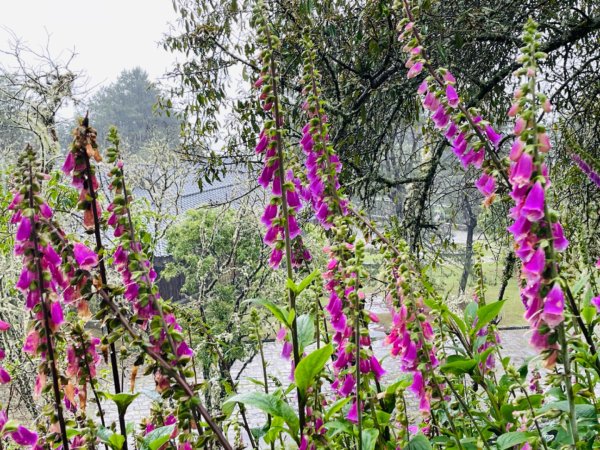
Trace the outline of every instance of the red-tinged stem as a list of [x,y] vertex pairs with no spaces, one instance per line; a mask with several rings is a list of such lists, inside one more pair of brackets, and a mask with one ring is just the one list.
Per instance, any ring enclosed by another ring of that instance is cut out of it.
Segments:
[[[107,273],[105,263],[104,248],[101,235],[100,216],[97,206],[97,196],[92,181],[93,177],[91,163],[86,148],[80,148],[81,153],[84,158],[86,166],[86,183],[91,199],[91,206],[94,222],[94,232],[96,244],[96,253],[100,254],[99,263],[99,270],[103,286],[107,286]],[[109,345],[110,360],[115,393],[118,394],[122,392],[119,374],[117,357],[115,344],[112,341]],[[123,436],[127,436],[125,417],[123,413],[119,412],[118,417],[120,431]],[[105,326],[107,334],[110,335],[111,331],[110,324],[107,322]],[[127,450],[127,439],[123,445],[123,450]],[[86,136],[89,132],[89,127],[85,127]]]
[[[69,444],[67,436],[65,419],[63,415],[57,365],[56,363],[53,340],[53,335],[50,325],[48,306],[44,294],[44,290],[43,286],[44,282],[39,245],[39,240],[37,228],[37,222],[33,216],[31,234],[34,246],[34,259],[37,271],[38,283],[37,287],[40,299],[43,316],[43,321],[46,339],[47,352],[52,378],[55,407],[60,428],[63,450],[69,450]],[[29,192],[29,206],[32,211],[34,210],[33,175],[33,171],[30,160],[29,165],[29,179],[30,183]]]
[[[158,363],[162,370],[171,375],[177,384],[183,389],[187,396],[191,398],[196,397],[196,394],[186,381],[173,367],[170,363],[165,360],[162,356],[147,345],[143,343],[142,337],[138,335],[131,325],[129,319],[125,317],[117,306],[103,289],[99,289],[99,294],[113,311],[116,317],[135,342],[137,342],[146,354]],[[224,449],[229,450],[233,450],[233,448],[224,435],[221,429],[212,418],[206,408],[201,404],[194,404],[191,408],[204,418]]]
[[[279,162],[279,166],[277,172],[281,186],[281,190],[282,210],[284,218],[284,236],[286,263],[287,275],[288,279],[293,280],[292,255],[291,242],[289,228],[289,220],[290,215],[287,201],[285,181],[285,161],[282,136],[280,131],[281,119],[278,91],[277,75],[273,52],[273,47],[270,32],[267,25],[265,33],[268,47],[271,52],[269,68],[273,95],[273,114],[275,121],[277,155]],[[294,313],[291,328],[293,351],[294,364],[297,368],[300,360],[296,313],[296,295],[293,290],[288,289],[288,296],[290,308]],[[298,407],[300,430],[300,435],[302,435],[305,423],[305,399],[298,389]]]

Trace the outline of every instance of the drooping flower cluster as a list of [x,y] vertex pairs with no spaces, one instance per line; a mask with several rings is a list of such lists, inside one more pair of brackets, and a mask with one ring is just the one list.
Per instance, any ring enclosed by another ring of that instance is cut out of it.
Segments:
[[[376,314],[365,311],[363,305],[365,296],[361,288],[362,282],[360,278],[366,276],[362,267],[364,255],[364,242],[350,235],[347,222],[343,218],[335,224],[333,229],[336,234],[335,244],[325,249],[330,258],[326,271],[323,275],[329,295],[329,301],[325,308],[329,315],[336,350],[333,368],[335,379],[332,386],[340,397],[348,397],[357,391],[357,379],[358,371],[363,380],[374,379],[379,380],[385,372],[376,356],[372,352],[368,327],[369,323],[379,320]],[[357,422],[358,408],[355,398],[347,415],[348,420]],[[358,386],[358,391],[363,391],[368,381]],[[357,345],[360,358],[357,362]],[[357,326],[360,331],[356,334]]]
[[306,98],[303,108],[310,118],[302,130],[302,137],[300,144],[306,156],[306,175],[308,183],[307,196],[317,219],[325,229],[331,229],[335,215],[346,215],[348,201],[340,195],[338,176],[342,168],[339,158],[335,153],[329,139],[329,123],[324,109],[325,103],[321,98],[320,77],[315,65],[316,52],[312,47],[312,43],[307,40],[305,44],[304,59],[303,92]]
[[261,11],[254,18],[259,35],[257,40],[263,49],[261,53],[262,65],[261,74],[254,85],[260,92],[259,98],[264,111],[271,115],[270,119],[266,120],[259,135],[255,151],[264,156],[264,167],[257,181],[263,188],[271,190],[271,198],[261,218],[267,230],[263,241],[272,248],[269,264],[274,268],[278,268],[283,258],[287,240],[291,250],[291,265],[298,266],[312,258],[302,242],[301,231],[297,221],[297,214],[302,206],[300,195],[301,184],[290,167],[285,165],[286,155],[284,147],[284,133],[282,129],[284,118],[281,102],[278,97],[278,76],[273,54],[274,50],[280,45],[279,39],[273,34]]
[[409,69],[407,75],[409,79],[417,76],[426,68],[430,74],[420,83],[417,92],[421,96],[424,109],[428,111],[436,129],[440,130],[451,145],[453,151],[465,169],[472,166],[478,169],[483,169],[483,173],[474,185],[486,198],[485,204],[489,206],[494,200],[497,187],[494,171],[489,165],[485,165],[486,151],[493,152],[498,149],[502,136],[494,129],[490,123],[482,119],[477,109],[473,108],[467,109],[463,105],[456,89],[456,79],[450,71],[444,68],[433,69],[421,41],[421,37],[413,22],[406,19],[399,23],[403,28],[399,39],[405,43],[403,49],[409,56],[405,66]]
[[593,183],[600,188],[600,174],[587,162],[578,154],[572,152],[571,158],[575,164],[590,180]]
[[101,210],[101,205],[92,193],[92,190],[97,193],[99,185],[94,168],[89,162],[90,157],[98,162],[102,159],[99,153],[96,141],[97,134],[95,129],[88,126],[86,117],[73,132],[74,139],[61,170],[67,175],[71,177],[71,184],[80,191],[78,209],[83,210],[83,224],[88,229],[94,229],[94,217],[93,208],[95,208],[99,217]]
[[386,337],[385,343],[391,346],[391,355],[399,357],[402,372],[413,374],[413,382],[410,389],[419,400],[419,409],[425,416],[429,416],[433,389],[431,382],[432,371],[439,365],[434,344],[434,332],[428,315],[429,310],[424,301],[424,293],[417,287],[421,284],[411,269],[413,263],[407,255],[406,243],[401,242],[398,247],[403,256],[396,255],[387,259],[388,293],[386,299],[387,303],[393,314],[392,324],[390,332]]
[[516,117],[514,133],[516,137],[509,157],[511,161],[509,178],[512,186],[511,196],[515,203],[509,215],[515,221],[509,229],[515,240],[515,253],[522,262],[522,282],[521,297],[526,309],[525,316],[534,331],[530,343],[540,351],[545,351],[548,365],[552,365],[556,359],[558,346],[556,328],[564,319],[564,294],[557,279],[558,269],[555,252],[563,251],[569,246],[562,227],[555,215],[550,213],[546,202],[547,190],[550,184],[547,168],[542,157],[551,147],[544,126],[536,122],[536,117],[539,112],[539,104],[546,111],[550,110],[549,102],[543,94],[536,92],[537,61],[546,56],[539,52],[539,35],[536,22],[529,21],[525,27],[524,40],[526,44],[519,59],[524,64],[515,74],[524,80],[516,92],[510,114]]
[[[525,318],[531,323],[533,330],[531,344],[540,351],[547,350],[548,364],[552,365],[557,355],[557,334],[552,330],[564,320],[564,293],[556,280],[557,270],[554,251],[565,251],[568,244],[562,226],[553,215],[549,214],[545,199],[549,184],[548,171],[542,156],[552,147],[544,126],[535,122],[538,105],[546,112],[551,111],[551,106],[546,96],[535,91],[536,60],[545,56],[539,52],[538,36],[535,22],[531,21],[526,25],[524,54],[518,59],[524,66],[515,73],[527,79],[515,93],[515,100],[507,115],[516,118],[514,132],[516,136],[509,155],[511,166],[507,177],[512,189],[511,196],[515,203],[509,215],[516,221],[509,229],[515,239],[515,252],[522,262],[523,285],[521,295],[526,309]],[[464,164],[464,156],[484,151],[490,141],[496,149],[501,138],[490,125],[460,106],[460,100],[453,86],[456,80],[445,69],[433,70],[421,44],[421,37],[410,19],[406,19],[400,24],[404,27],[400,38],[407,40],[405,48],[411,55],[408,63],[410,76],[416,76],[426,66],[431,74],[419,87],[419,93],[425,95],[424,106],[434,113],[431,118],[439,129],[446,130],[446,137],[452,140],[454,151]],[[479,190],[491,201],[495,191],[495,181],[488,166],[476,184]],[[463,121],[460,125],[445,118],[453,104],[461,109],[458,115]],[[479,156],[473,160],[469,155],[467,162],[479,168]],[[501,164],[495,160],[496,170],[504,170]],[[412,13],[406,4],[406,15],[412,19]],[[429,89],[433,81],[437,87],[433,90]],[[440,91],[445,84],[446,92]],[[475,139],[473,144],[469,136]]]
[[130,213],[130,197],[126,188],[122,161],[118,150],[119,140],[116,129],[112,128],[109,133],[109,141],[113,146],[107,150],[107,161],[114,164],[109,174],[111,181],[109,188],[113,195],[113,200],[107,209],[109,216],[107,224],[114,229],[113,233],[118,244],[113,255],[113,264],[120,274],[124,288],[123,297],[131,304],[139,325],[144,329],[150,328],[150,341],[157,353],[169,355],[167,359],[180,364],[184,364],[191,359],[193,352],[184,339],[181,328],[172,312],[164,313],[162,301],[155,282],[157,274],[143,250],[141,243],[136,237]]

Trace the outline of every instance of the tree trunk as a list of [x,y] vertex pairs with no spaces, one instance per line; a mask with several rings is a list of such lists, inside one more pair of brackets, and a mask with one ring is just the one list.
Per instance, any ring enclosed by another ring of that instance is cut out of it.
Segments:
[[468,199],[465,195],[463,204],[464,206],[464,214],[467,227],[467,235],[463,268],[463,270],[459,286],[459,293],[462,294],[465,292],[470,274],[472,270],[473,244],[474,231],[477,225],[477,216],[474,214]]

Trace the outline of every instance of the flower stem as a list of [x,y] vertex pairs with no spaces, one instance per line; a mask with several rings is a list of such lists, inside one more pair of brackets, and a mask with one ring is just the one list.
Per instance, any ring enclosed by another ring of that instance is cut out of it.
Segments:
[[[60,429],[63,448],[65,450],[69,450],[69,444],[66,431],[66,423],[63,414],[59,382],[58,371],[55,358],[54,345],[52,341],[53,334],[50,327],[48,306],[44,294],[44,282],[39,245],[38,231],[36,225],[35,217],[33,217],[31,235],[33,239],[34,249],[34,258],[37,272],[38,282],[37,288],[39,293],[43,317],[43,323],[45,332],[48,360],[52,376],[53,392],[56,411]],[[29,168],[29,178],[30,182],[29,199],[29,206],[32,211],[34,210],[33,171],[32,164],[30,161]]]

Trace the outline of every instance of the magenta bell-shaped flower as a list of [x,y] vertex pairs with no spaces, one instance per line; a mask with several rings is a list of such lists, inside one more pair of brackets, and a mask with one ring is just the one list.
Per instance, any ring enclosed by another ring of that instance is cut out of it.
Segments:
[[541,183],[538,181],[533,186],[529,192],[522,208],[521,213],[529,220],[533,222],[538,222],[544,217],[545,195],[545,191]]

